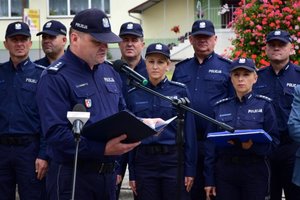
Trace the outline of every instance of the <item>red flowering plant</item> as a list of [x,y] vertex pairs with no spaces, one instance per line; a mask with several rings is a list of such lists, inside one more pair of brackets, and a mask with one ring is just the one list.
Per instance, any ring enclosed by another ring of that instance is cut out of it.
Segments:
[[268,33],[276,29],[280,29],[288,31],[293,39],[294,51],[291,57],[291,61],[297,64],[300,63],[300,22],[300,0],[288,0],[284,1],[280,0],[244,0],[239,3],[240,7],[235,10],[234,14],[235,16],[231,24],[236,36],[232,41],[234,47],[226,52],[230,54],[229,58],[233,59],[240,57],[246,57],[251,58],[255,61],[258,68],[269,65],[268,59],[265,52],[265,38]]

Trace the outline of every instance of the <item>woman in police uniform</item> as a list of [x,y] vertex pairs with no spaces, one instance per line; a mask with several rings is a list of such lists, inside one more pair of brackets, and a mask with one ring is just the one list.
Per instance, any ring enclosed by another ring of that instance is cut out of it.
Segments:
[[[180,183],[180,190],[177,190],[178,153],[175,139],[176,133],[176,122],[174,121],[167,126],[160,134],[143,140],[140,146],[130,153],[129,166],[130,185],[137,196],[139,200],[172,200],[176,199],[179,192],[182,200],[189,198],[189,192],[193,183],[193,179],[196,172],[195,168],[196,164],[196,142],[195,127],[193,117],[190,113],[186,113],[185,117],[184,138],[185,142],[184,147],[184,158],[182,183]],[[166,74],[170,64],[170,51],[166,45],[159,43],[155,43],[148,46],[146,53],[146,67],[149,78],[149,82],[147,87],[172,99],[177,99],[189,96],[185,85],[180,83],[169,81]],[[132,88],[128,93],[127,106],[134,114],[142,118],[159,117],[165,120],[170,118],[176,116],[176,109],[172,108],[172,103],[137,88]]]
[[[261,95],[257,95],[252,92],[252,86],[257,80],[257,76],[254,63],[251,59],[240,58],[231,63],[231,80],[235,90],[235,96],[230,98],[223,99],[216,103],[214,110],[215,119],[225,123],[237,129],[262,129],[268,133],[272,138],[271,143],[256,143],[251,140],[245,142],[233,141],[228,141],[228,146],[221,147],[214,143],[207,142],[207,146],[205,162],[206,170],[206,185],[205,189],[209,200],[211,196],[216,196],[218,200],[264,200],[268,198],[269,194],[270,169],[269,168],[268,156],[271,152],[278,144],[278,134],[276,118],[273,106],[269,98]],[[215,127],[211,126],[209,132],[221,131]]]

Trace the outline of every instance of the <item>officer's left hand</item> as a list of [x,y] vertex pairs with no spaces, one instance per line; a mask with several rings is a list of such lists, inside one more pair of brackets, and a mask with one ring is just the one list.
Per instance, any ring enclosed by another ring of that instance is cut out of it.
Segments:
[[192,177],[185,177],[185,181],[186,191],[189,192],[190,192],[191,189],[193,184],[194,178]]
[[37,179],[40,180],[44,177],[48,169],[48,162],[45,160],[44,160],[37,158],[35,162],[35,167],[37,175]]
[[241,145],[243,149],[247,150],[251,148],[253,144],[253,142],[250,138],[247,142],[242,142]]

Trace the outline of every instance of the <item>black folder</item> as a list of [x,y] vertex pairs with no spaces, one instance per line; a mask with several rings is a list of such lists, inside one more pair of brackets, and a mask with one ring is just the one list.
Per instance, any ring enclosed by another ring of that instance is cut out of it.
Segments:
[[245,142],[251,139],[253,142],[258,143],[268,143],[272,141],[272,140],[271,136],[262,129],[248,129],[244,130],[235,130],[234,133],[228,132],[229,131],[220,132],[216,132],[208,133],[207,138],[210,140],[214,141],[217,146],[227,146],[231,145],[227,142],[230,140],[234,140],[238,139],[241,142]]
[[90,140],[98,141],[102,142],[106,142],[111,139],[119,136],[123,134],[127,134],[127,138],[121,142],[126,143],[130,143],[140,141],[145,138],[152,136],[158,133],[157,131],[144,123],[134,115],[126,111],[122,111],[117,113],[95,123],[90,125],[83,128],[82,132],[82,136],[83,136]]

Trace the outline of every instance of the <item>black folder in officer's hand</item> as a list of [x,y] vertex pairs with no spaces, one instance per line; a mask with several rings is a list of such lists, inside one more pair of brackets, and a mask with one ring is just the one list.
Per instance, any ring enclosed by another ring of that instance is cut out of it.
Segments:
[[126,111],[122,111],[97,122],[88,126],[84,127],[82,131],[82,136],[83,136],[90,140],[98,141],[102,142],[106,142],[113,138],[117,137],[123,134],[127,134],[127,138],[121,142],[126,143],[131,143],[135,142],[140,141],[145,138],[155,135],[161,132],[164,128],[166,126],[177,117],[172,118],[169,120],[165,121],[158,131],[157,126],[153,127],[153,128],[144,123],[134,115]]
[[230,140],[238,140],[241,142],[245,142],[250,140],[250,139],[255,143],[268,143],[272,141],[272,140],[271,136],[262,129],[248,129],[244,130],[236,130],[232,133],[227,131],[221,132],[216,132],[208,133],[207,138],[212,141],[214,141],[217,146],[227,146],[231,145],[227,142]]

